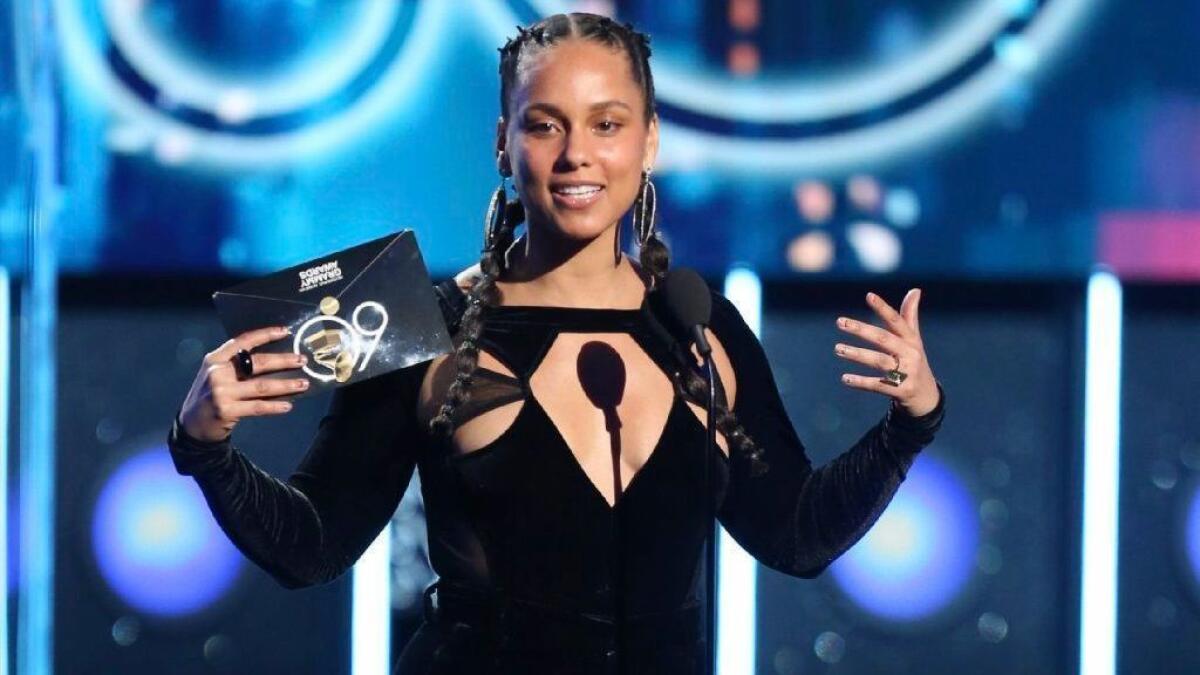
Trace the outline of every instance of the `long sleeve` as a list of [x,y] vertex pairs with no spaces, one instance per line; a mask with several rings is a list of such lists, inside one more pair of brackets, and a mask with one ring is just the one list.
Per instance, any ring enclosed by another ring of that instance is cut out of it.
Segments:
[[177,471],[195,478],[221,528],[244,554],[288,589],[330,582],[351,567],[392,517],[411,477],[424,435],[419,431],[415,417],[416,386],[427,366],[427,362],[336,389],[303,459],[285,482],[254,465],[228,438],[219,442],[203,442],[186,435],[176,415],[167,443]]
[[793,576],[812,578],[819,574],[869,530],[889,503],[920,450],[929,443],[940,426],[944,411],[944,393],[938,382],[939,400],[935,409],[919,418],[909,415],[894,400],[885,415],[849,449],[824,466],[814,469],[787,415],[761,344],[729,301],[715,292],[711,327],[731,360],[737,384],[733,411],[749,436],[763,448],[763,459],[770,468],[758,477],[750,475],[748,463],[736,455],[730,465],[729,483],[717,516],[733,538],[764,565]]

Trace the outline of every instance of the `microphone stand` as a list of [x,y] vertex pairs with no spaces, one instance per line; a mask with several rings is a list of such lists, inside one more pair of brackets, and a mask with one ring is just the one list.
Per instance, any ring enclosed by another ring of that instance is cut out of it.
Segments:
[[705,628],[706,632],[705,673],[711,675],[715,674],[715,627],[716,605],[715,575],[716,557],[716,520],[715,505],[713,500],[712,453],[716,447],[715,436],[715,371],[710,347],[704,334],[702,325],[697,325],[692,328],[694,342],[703,359],[707,389],[707,413],[706,436],[703,458],[703,497],[706,510],[705,522],[706,536],[705,578]]

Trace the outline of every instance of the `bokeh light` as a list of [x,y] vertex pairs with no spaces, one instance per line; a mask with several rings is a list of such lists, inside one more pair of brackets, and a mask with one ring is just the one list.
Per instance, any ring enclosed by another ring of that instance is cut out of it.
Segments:
[[834,212],[836,201],[832,189],[824,182],[811,180],[802,182],[796,185],[793,192],[797,208],[801,216],[810,223],[821,224],[829,221]]
[[855,252],[863,268],[869,271],[879,273],[891,272],[897,268],[901,261],[902,245],[895,231],[878,223],[869,221],[851,222],[847,227],[847,239]]
[[892,622],[908,622],[929,619],[950,606],[963,592],[973,572],[980,533],[973,497],[959,478],[945,465],[933,457],[922,455],[912,466],[891,503],[871,530],[851,549],[831,565],[830,570],[837,585],[857,606],[877,617]]
[[1196,487],[1190,499],[1190,503],[1188,507],[1184,533],[1186,557],[1189,564],[1193,582],[1200,588],[1200,486]]
[[835,246],[831,237],[827,232],[820,230],[815,230],[795,237],[789,244],[786,253],[789,265],[794,270],[800,272],[822,272],[827,270],[832,266],[835,256]]
[[96,501],[91,530],[95,560],[102,577],[116,595],[137,611],[162,617],[180,617],[203,610],[228,592],[243,566],[243,557],[212,518],[205,499],[195,482],[176,473],[166,447],[155,447],[132,456],[121,464],[107,479]]

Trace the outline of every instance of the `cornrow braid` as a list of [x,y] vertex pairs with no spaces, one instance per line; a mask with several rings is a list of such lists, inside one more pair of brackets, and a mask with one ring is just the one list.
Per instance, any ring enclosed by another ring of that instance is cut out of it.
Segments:
[[549,16],[527,27],[516,26],[518,33],[500,48],[500,111],[507,119],[509,97],[518,80],[520,68],[526,56],[554,44],[562,39],[574,37],[594,41],[620,50],[629,56],[634,81],[642,87],[645,119],[650,120],[656,112],[654,84],[649,64],[651,52],[649,36],[636,30],[631,23],[619,23],[608,17],[586,13],[569,13]]

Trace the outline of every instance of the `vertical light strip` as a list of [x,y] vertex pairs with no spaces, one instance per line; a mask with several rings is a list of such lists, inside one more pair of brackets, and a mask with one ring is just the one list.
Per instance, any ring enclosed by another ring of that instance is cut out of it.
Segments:
[[391,619],[391,535],[392,525],[388,523],[356,563],[352,573],[351,675],[388,675],[391,671],[390,665]]
[[0,547],[0,583],[4,584],[5,589],[0,601],[0,675],[8,675],[10,661],[9,656],[8,623],[9,608],[8,575],[8,498],[8,411],[9,407],[10,349],[9,337],[12,323],[10,295],[10,281],[7,268],[0,266]]
[[1119,472],[1119,435],[1122,308],[1122,289],[1119,281],[1109,270],[1093,272],[1087,286],[1084,436],[1082,570],[1081,574],[1080,675],[1113,675],[1116,671],[1117,569]]
[[[740,547],[725,530],[721,527],[717,553],[718,561],[717,595],[718,599],[716,672],[720,675],[740,675],[755,672],[756,623],[756,585],[757,561]],[[733,303],[756,336],[761,334],[761,281],[752,269],[738,267],[730,270],[725,278],[724,295]]]
[[54,566],[56,526],[55,504],[56,420],[57,255],[55,230],[60,196],[58,182],[58,105],[55,95],[57,79],[53,22],[47,1],[11,3],[15,48],[15,66],[20,118],[24,126],[23,145],[9,149],[21,155],[21,178],[25,192],[24,207],[26,239],[20,307],[18,401],[19,494],[19,581],[16,620],[16,662],[22,675],[51,675],[54,671]]

